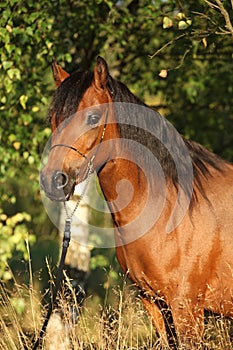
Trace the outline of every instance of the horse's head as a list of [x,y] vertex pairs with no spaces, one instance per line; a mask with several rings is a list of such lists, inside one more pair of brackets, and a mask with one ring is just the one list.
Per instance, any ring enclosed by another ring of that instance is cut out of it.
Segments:
[[114,133],[113,128],[111,105],[112,100],[110,90],[108,86],[109,74],[107,64],[102,57],[98,57],[94,70],[94,74],[86,71],[75,73],[70,75],[54,62],[52,67],[55,81],[57,88],[50,108],[49,117],[51,123],[52,133],[51,146],[48,160],[46,165],[41,172],[41,185],[48,197],[54,200],[61,201],[68,200],[76,184],[84,180],[88,173],[88,169],[93,166],[95,169],[102,166],[108,158],[109,148],[103,147],[104,141],[112,137]]

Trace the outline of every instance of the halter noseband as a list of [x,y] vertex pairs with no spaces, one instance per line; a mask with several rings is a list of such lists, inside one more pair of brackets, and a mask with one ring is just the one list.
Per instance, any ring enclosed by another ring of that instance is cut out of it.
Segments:
[[59,146],[64,147],[65,147],[70,149],[76,152],[87,160],[88,159],[85,154],[81,152],[76,148],[72,146],[67,145],[62,143],[60,143],[53,145],[50,149],[50,151],[56,147],[61,147]]
[[[108,114],[108,107],[106,113],[105,118],[105,122],[101,138],[99,144],[98,144],[93,156],[91,158],[89,161],[89,163],[93,164],[92,163],[97,153],[104,138],[105,133],[106,129]],[[65,147],[72,150],[76,152],[83,157],[88,161],[88,160],[87,156],[76,148],[72,146],[61,143],[60,143],[53,145],[50,149],[50,151],[56,147]]]

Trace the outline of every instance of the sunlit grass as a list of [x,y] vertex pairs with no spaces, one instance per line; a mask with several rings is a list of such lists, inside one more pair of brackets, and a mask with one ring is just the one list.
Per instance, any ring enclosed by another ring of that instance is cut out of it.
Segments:
[[[42,345],[42,349],[55,350],[119,350],[127,349],[134,350],[144,350],[161,349],[158,339],[150,322],[134,289],[123,280],[122,287],[118,286],[113,289],[114,296],[114,300],[110,306],[106,300],[105,305],[98,305],[94,296],[88,296],[82,307],[78,321],[75,325],[71,316],[71,311],[72,307],[78,307],[75,296],[68,278],[66,278],[65,286],[59,296],[57,308],[49,323],[46,335]],[[31,286],[20,286],[15,283],[14,291],[9,292],[0,284],[0,350],[19,350],[32,349],[33,345],[33,340],[39,334],[40,328],[43,322],[43,318],[46,313],[46,306],[42,306],[40,301],[39,294],[34,291]],[[229,335],[231,332],[230,326],[231,322],[220,317],[216,317],[210,316],[205,326],[205,344],[198,345],[195,349],[224,350],[228,350],[233,349]],[[62,316],[58,311],[62,309]]]

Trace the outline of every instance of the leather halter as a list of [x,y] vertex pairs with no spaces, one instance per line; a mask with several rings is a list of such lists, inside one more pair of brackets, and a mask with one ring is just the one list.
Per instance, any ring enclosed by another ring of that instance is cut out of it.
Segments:
[[53,145],[50,149],[50,151],[56,147],[61,146],[61,147],[65,147],[75,151],[76,152],[80,155],[84,157],[86,159],[88,158],[81,152],[76,148],[72,146],[67,145],[62,143],[60,143]]

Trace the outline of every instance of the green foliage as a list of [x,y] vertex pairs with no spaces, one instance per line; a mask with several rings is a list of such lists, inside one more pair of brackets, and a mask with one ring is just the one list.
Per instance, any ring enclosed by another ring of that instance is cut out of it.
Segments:
[[[0,107],[2,120],[0,130],[1,145],[0,147],[1,181],[5,181],[10,178],[14,178],[19,171],[23,172],[26,167],[34,163],[38,166],[40,161],[38,149],[48,135],[48,130],[43,130],[38,122],[43,120],[43,106],[48,103],[45,92],[45,85],[43,81],[46,78],[40,73],[47,67],[47,60],[49,56],[49,43],[46,37],[51,28],[51,21],[47,21],[46,10],[46,2],[44,9],[30,1],[9,1],[4,1],[1,3],[2,13],[0,20],[0,35],[2,44],[1,51],[1,59],[0,63],[1,69],[0,77],[1,103]],[[40,70],[36,69],[40,66]]]
[[[51,36],[52,36],[52,25],[55,19],[55,8],[52,16],[48,16],[48,11],[52,9],[51,1],[44,1],[37,4],[32,1],[1,1],[0,34],[1,43],[0,72],[0,104],[1,116],[0,137],[1,143],[0,147],[1,191],[1,206],[8,211],[13,212],[13,218],[17,218],[21,213],[17,213],[21,201],[20,194],[15,195],[15,186],[12,187],[12,180],[23,178],[28,179],[31,186],[30,196],[40,205],[40,210],[44,211],[37,193],[39,188],[38,173],[40,162],[40,156],[43,146],[50,134],[50,129],[46,127],[45,120],[46,110],[49,102],[48,83],[45,72],[53,55]],[[10,277],[9,272],[5,272],[7,260],[11,259],[16,249],[26,255],[26,250],[24,243],[26,233],[31,224],[28,219],[24,224],[17,221],[12,228],[10,219],[6,219],[2,228],[1,226],[0,245],[4,252],[0,269],[0,276],[5,279]],[[32,208],[27,208],[30,213],[35,226],[35,217],[36,211]],[[29,240],[34,241],[35,233],[30,230]]]
[[19,252],[23,253],[23,258],[28,261],[28,253],[26,247],[26,240],[32,244],[34,240],[34,236],[29,236],[27,227],[26,223],[31,221],[30,215],[24,212],[18,213],[10,217],[2,213],[0,216],[0,243],[1,241],[0,250],[1,257],[0,264],[0,279],[7,280],[12,278],[12,273],[10,269],[8,269],[8,262],[12,257],[15,252]]
[[[115,51],[111,58],[114,69],[125,83],[129,85],[140,96],[150,103],[155,100],[155,107],[159,108],[175,125],[179,131],[189,138],[193,138],[227,159],[232,160],[233,156],[232,145],[233,141],[232,90],[232,77],[229,73],[232,69],[232,40],[233,32],[226,32],[226,20],[221,11],[200,0],[187,2],[167,1],[156,2],[140,1],[134,1],[127,5],[123,12],[127,14],[127,24],[126,26],[122,8],[117,11],[123,15],[119,17],[114,29],[116,35],[112,34],[104,47],[112,53],[115,48]],[[232,12],[230,3],[222,2],[230,16]],[[155,96],[162,96],[156,100]]]

